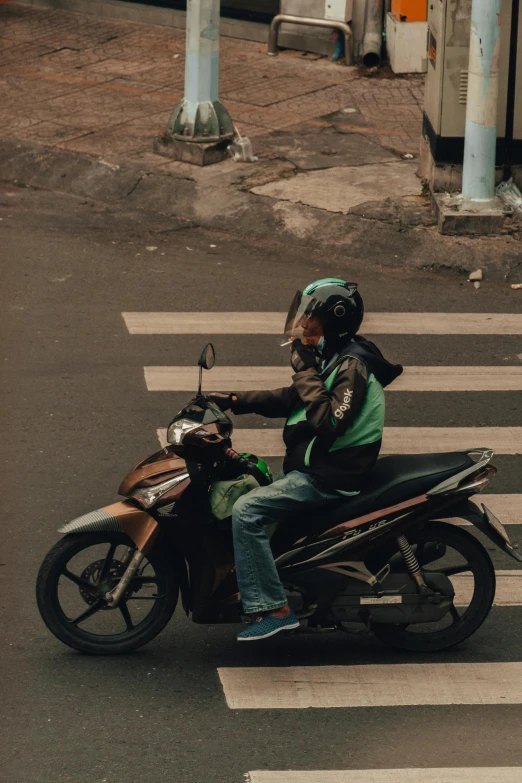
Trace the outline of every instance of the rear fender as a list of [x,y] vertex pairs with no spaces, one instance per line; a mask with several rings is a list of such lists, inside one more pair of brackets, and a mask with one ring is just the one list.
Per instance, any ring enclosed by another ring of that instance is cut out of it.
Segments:
[[522,562],[522,555],[517,551],[518,545],[512,543],[503,525],[489,509],[483,503],[481,509],[473,502],[469,500],[464,500],[455,505],[450,508],[444,518],[448,519],[455,518],[463,519],[471,523],[503,551],[510,555],[516,560]]

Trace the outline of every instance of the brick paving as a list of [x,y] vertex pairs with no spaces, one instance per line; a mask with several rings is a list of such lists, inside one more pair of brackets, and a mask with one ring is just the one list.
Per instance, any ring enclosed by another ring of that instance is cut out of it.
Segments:
[[[164,131],[172,108],[183,95],[185,33],[181,30],[121,22],[63,11],[39,9],[10,3],[0,5],[0,119],[3,137],[98,155],[161,163],[165,161],[152,153],[152,139]],[[346,108],[357,112],[346,114],[345,130],[360,133],[399,153],[417,153],[420,138],[424,79],[420,77],[396,78],[391,73],[369,78],[360,70],[286,50],[277,58],[267,57],[265,44],[222,37],[221,46],[220,96],[243,135],[256,137],[304,123],[313,124],[317,119]]]

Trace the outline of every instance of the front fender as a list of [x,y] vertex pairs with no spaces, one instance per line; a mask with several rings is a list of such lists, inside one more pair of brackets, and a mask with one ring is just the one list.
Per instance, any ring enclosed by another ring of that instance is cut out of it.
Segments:
[[[150,515],[138,508],[128,501],[121,501],[85,514],[63,525],[58,531],[63,534],[82,533],[96,531],[124,532],[131,538],[138,548],[146,554],[152,547],[159,532],[159,525]],[[173,547],[169,537],[167,537],[170,558],[178,576],[184,610],[188,614],[190,607],[190,589],[187,568],[184,557]]]
[[159,524],[154,518],[128,501],[121,501],[83,515],[63,525],[57,532],[65,534],[98,531],[105,531],[122,532],[128,535],[133,541],[138,549],[146,554],[152,547],[159,532]]

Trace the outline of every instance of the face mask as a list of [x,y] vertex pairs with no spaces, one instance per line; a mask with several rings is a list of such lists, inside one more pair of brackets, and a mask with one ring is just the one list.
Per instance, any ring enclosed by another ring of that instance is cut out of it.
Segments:
[[324,336],[320,338],[316,347],[316,351],[321,357],[324,353],[325,347],[325,340]]

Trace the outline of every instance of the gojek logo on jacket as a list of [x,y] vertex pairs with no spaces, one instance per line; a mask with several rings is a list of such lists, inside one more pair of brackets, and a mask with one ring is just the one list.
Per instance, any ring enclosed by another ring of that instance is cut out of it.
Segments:
[[334,415],[335,417],[340,419],[344,417],[344,412],[350,409],[351,405],[351,400],[353,393],[353,391],[347,388],[345,392],[344,391],[343,401],[339,408],[335,410]]

